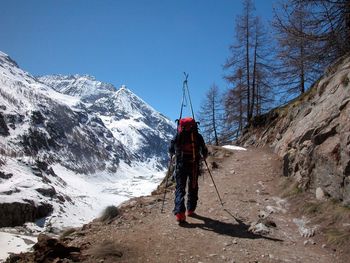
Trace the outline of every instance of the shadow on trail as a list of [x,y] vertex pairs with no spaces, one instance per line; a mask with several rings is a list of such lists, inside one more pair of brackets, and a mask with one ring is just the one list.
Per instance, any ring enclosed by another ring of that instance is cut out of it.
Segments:
[[203,221],[203,223],[191,223],[185,222],[180,224],[181,227],[188,228],[200,228],[208,231],[212,231],[221,235],[225,235],[233,237],[241,238],[254,239],[265,239],[273,241],[283,242],[283,240],[269,237],[253,233],[248,230],[250,226],[246,224],[241,220],[235,217],[234,218],[237,223],[229,223],[223,222],[213,219],[196,214],[191,217]]

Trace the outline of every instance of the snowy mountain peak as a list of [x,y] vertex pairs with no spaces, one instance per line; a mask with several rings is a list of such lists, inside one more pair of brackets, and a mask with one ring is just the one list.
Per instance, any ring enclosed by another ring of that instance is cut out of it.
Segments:
[[5,53],[4,53],[0,51],[0,62],[1,64],[5,63],[9,64],[14,67],[17,68],[19,67],[17,63],[13,60],[10,57],[10,56]]
[[126,85],[121,85],[121,87],[117,90],[117,94],[121,93],[119,94],[123,94],[122,93],[129,95],[136,95],[129,89],[128,89]]
[[86,102],[92,102],[102,97],[111,95],[111,93],[115,92],[116,88],[111,84],[98,81],[93,76],[87,75],[83,75],[76,74],[72,75],[52,75],[42,76],[37,79],[47,85],[60,92],[72,96],[77,97]]

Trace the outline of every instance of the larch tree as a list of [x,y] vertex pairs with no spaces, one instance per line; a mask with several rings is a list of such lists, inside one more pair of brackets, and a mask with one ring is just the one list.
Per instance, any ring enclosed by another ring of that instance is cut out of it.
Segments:
[[227,90],[223,98],[224,112],[224,127],[223,134],[227,141],[231,140],[238,137],[241,134],[247,119],[245,108],[247,107],[245,97],[246,99],[246,88],[244,78],[243,70],[238,68],[234,75],[231,75],[228,79],[232,87]]
[[253,58],[252,81],[252,88],[251,86],[252,94],[251,111],[253,116],[257,116],[270,109],[272,104],[274,100],[273,91],[273,75],[272,73],[274,69],[272,61],[273,58],[272,55],[273,54],[272,47],[269,42],[268,35],[260,18],[256,16],[255,25],[254,35],[253,50]]
[[[229,70],[231,69],[231,72],[235,72],[237,68],[241,69],[244,76],[245,82],[245,89],[247,94],[245,96],[247,107],[245,108],[248,121],[252,118],[253,114],[251,111],[252,107],[251,105],[253,100],[252,95],[251,87],[252,69],[252,45],[254,38],[254,29],[256,20],[254,14],[255,8],[254,3],[250,0],[243,0],[243,12],[241,16],[237,16],[235,26],[236,39],[236,43],[230,46],[231,55],[224,65],[224,69]],[[226,79],[230,78],[229,74]]]
[[216,144],[214,145],[219,145],[222,117],[221,96],[218,88],[214,83],[209,89],[206,94],[205,98],[201,105],[199,115],[200,127],[204,128],[203,129],[203,135],[207,141]]
[[275,31],[277,42],[277,55],[278,66],[275,72],[279,80],[279,85],[287,97],[299,95],[305,92],[307,88],[307,85],[311,85],[321,73],[322,65],[317,51],[321,48],[318,42],[313,41],[309,38],[305,36],[314,30],[315,25],[308,20],[310,13],[310,11],[307,6],[302,3],[294,5],[289,5],[285,4],[281,6],[279,10],[275,12],[273,24]]
[[280,62],[280,69],[276,71],[280,81],[280,85],[285,87],[285,90],[290,94],[297,95],[304,92],[322,73],[326,67],[336,59],[350,52],[350,0],[287,0],[276,10],[273,25],[276,31],[279,44],[278,58]]
[[[268,109],[267,104],[269,100],[271,103],[272,93],[271,77],[272,67],[270,66],[271,60],[271,49],[267,38],[267,34],[262,22],[254,13],[255,8],[252,0],[244,0],[243,5],[243,14],[236,17],[235,40],[234,44],[230,46],[230,56],[224,65],[224,69],[228,72],[225,77],[229,84],[229,89],[226,94],[224,99],[225,115],[230,124],[234,119],[237,123],[235,131],[240,132],[246,125],[251,123],[253,118]],[[230,101],[235,101],[243,110],[244,114],[238,114],[236,106],[230,106]],[[232,113],[229,112],[231,107]]]
[[307,19],[309,23],[313,25],[313,30],[305,33],[299,32],[303,37],[318,43],[322,48],[318,50],[318,56],[324,63],[328,64],[339,57],[344,55],[350,52],[350,0],[290,0],[289,3],[294,9],[302,4],[308,7],[309,13]]

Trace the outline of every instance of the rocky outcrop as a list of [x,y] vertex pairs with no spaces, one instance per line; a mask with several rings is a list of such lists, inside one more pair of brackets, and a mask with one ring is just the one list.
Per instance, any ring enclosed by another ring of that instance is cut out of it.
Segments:
[[269,113],[256,119],[253,123],[253,128],[249,129],[240,139],[239,143],[246,146],[251,145],[259,146],[270,145],[283,160],[283,175],[294,177],[297,181],[300,188],[319,194],[322,190],[323,195],[342,202],[345,206],[350,206],[350,84],[350,56],[337,61],[329,70],[327,74],[316,82],[308,92],[283,107],[275,109]]
[[40,203],[39,205],[35,205],[33,201],[22,202],[4,203],[0,203],[0,227],[11,227],[23,225],[26,222],[33,222],[37,219],[45,217],[49,215],[53,210],[52,205],[44,203]]
[[59,240],[48,236],[44,234],[40,234],[38,237],[38,241],[33,247],[33,253],[23,253],[15,255],[15,254],[11,255],[6,261],[7,263],[18,262],[16,263],[27,262],[80,262],[83,258],[80,252],[80,248],[76,247],[68,246]]
[[1,112],[0,114],[0,135],[4,136],[8,136],[9,134],[9,130],[6,123],[3,115],[2,114]]
[[3,179],[10,179],[13,175],[14,174],[2,172],[0,170],[0,178]]

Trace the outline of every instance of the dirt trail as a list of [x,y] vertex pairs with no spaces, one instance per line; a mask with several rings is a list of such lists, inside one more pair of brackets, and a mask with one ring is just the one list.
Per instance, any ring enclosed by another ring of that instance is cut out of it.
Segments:
[[[211,163],[215,161],[219,167],[212,170],[212,174],[223,199],[225,210],[221,206],[209,175],[205,173],[203,178],[199,177],[199,202],[195,217],[187,218],[187,224],[178,226],[172,213],[173,205],[173,192],[168,192],[165,207],[165,213],[160,213],[162,194],[133,200],[124,208],[121,216],[109,224],[104,224],[97,221],[87,225],[81,230],[74,234],[75,238],[70,241],[70,245],[82,247],[86,262],[266,262],[312,262],[325,263],[342,261],[335,256],[334,252],[309,238],[302,237],[297,226],[293,221],[294,217],[289,211],[289,206],[286,201],[278,197],[278,189],[277,184],[281,174],[280,162],[276,156],[265,149],[249,149],[245,151],[232,151],[217,148],[207,162]],[[266,216],[270,213],[267,219],[260,219],[264,224],[257,224],[255,234],[252,229],[248,230],[261,216]]]

